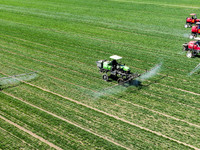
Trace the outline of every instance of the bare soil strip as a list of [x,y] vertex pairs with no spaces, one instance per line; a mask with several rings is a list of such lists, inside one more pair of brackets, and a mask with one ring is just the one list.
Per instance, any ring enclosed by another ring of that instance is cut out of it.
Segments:
[[[141,129],[152,133],[165,138],[172,141],[176,142],[183,145],[187,146],[196,150],[200,150],[200,149],[194,146],[180,141],[172,138],[168,136],[164,135],[163,134],[149,129],[136,124],[119,117],[108,113],[101,110],[99,110],[88,105],[84,104],[80,102],[67,97],[63,96],[59,94],[43,88],[36,85],[31,84],[31,83],[26,82],[22,81],[25,83],[29,85],[37,88],[41,90],[52,94],[65,99],[75,103],[91,109],[95,111],[99,112],[103,114],[111,117],[126,123],[132,125]],[[77,125],[71,122],[71,124],[74,124],[74,125],[79,127],[80,128],[89,132],[91,132],[90,130],[86,129],[83,128],[78,125]],[[53,115],[58,118],[58,117],[63,120],[64,118],[58,116],[54,114],[49,112],[49,114]],[[96,133],[92,133],[98,136],[103,138],[103,137],[96,134]],[[105,136],[104,139],[106,139],[111,142],[112,141],[108,140]],[[46,112],[47,112],[47,111],[40,108],[42,110]],[[115,143],[115,144],[121,146],[117,143]],[[7,93],[5,93],[8,95],[11,95]],[[124,145],[123,147],[125,148]],[[126,149],[128,149],[127,147]]]
[[43,138],[30,131],[26,129],[21,126],[20,126],[17,124],[7,119],[0,115],[0,118],[14,126],[23,131],[38,139],[43,142],[49,145],[49,146],[54,148],[58,150],[63,150],[63,149],[46,140]]
[[[131,149],[129,148],[128,148],[112,140],[108,139],[108,137],[103,136],[96,133],[77,124],[70,121],[66,119],[55,114],[41,108],[28,102],[26,102],[26,101],[11,94],[6,92],[2,91],[3,93],[18,100],[31,106],[40,110],[53,116],[59,119],[75,126],[82,129],[83,130],[88,132],[92,134],[108,141],[116,145],[126,149]],[[47,91],[45,90],[47,93],[48,91],[47,89]]]

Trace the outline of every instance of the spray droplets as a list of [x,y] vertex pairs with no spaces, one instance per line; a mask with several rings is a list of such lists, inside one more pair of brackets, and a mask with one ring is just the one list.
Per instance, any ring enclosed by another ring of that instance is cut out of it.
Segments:
[[199,70],[200,70],[200,63],[187,75],[191,76],[191,75]]
[[149,71],[143,74],[139,77],[139,80],[143,81],[150,78],[154,76],[160,71],[162,64],[161,62],[160,64],[158,64]]
[[38,77],[38,76],[37,72],[32,72],[30,73],[29,73],[17,75],[6,77],[0,78],[0,88],[3,89],[10,87],[15,86],[23,82],[24,81],[30,81]]
[[126,87],[132,86],[137,87],[141,85],[141,81],[143,81],[152,77],[156,75],[158,75],[156,74],[160,71],[162,64],[161,62],[160,64],[158,64],[149,71],[143,74],[135,80],[130,81],[132,82],[127,83],[126,82],[127,86],[124,86],[116,85],[106,88],[94,93],[94,97],[97,98],[104,96],[108,96],[116,94],[123,92],[128,88]]

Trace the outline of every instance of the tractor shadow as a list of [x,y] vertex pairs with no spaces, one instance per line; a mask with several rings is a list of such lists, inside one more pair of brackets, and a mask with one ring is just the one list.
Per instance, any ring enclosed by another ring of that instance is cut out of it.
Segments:
[[18,86],[20,85],[11,85],[13,86],[8,86],[3,88],[3,87],[0,86],[0,92],[6,89],[13,88]]
[[152,81],[148,84],[142,84],[142,81],[137,80],[133,80],[127,84],[123,85],[126,87],[127,87],[127,88],[132,86],[137,88],[137,90],[142,90],[140,89],[146,88],[150,86],[159,82],[165,78],[169,76],[168,75],[164,75],[166,76],[163,76],[159,78],[156,80]]
[[194,57],[199,58],[200,58],[200,55],[197,55]]

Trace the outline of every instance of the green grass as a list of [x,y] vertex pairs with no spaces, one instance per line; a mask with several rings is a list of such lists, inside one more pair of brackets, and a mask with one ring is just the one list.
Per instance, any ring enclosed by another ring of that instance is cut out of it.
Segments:
[[[186,36],[190,34],[190,29],[184,29],[185,18],[192,12],[198,13],[198,0],[190,2],[185,0],[150,1],[130,0],[90,0],[86,1],[80,0],[41,0],[20,1],[16,0],[0,1],[0,55],[1,61],[0,74],[3,78],[3,73],[10,75],[19,74],[33,70],[39,71],[40,78],[31,82],[33,84],[79,102],[84,105],[76,104],[70,100],[48,92],[24,83],[12,88],[5,89],[0,93],[1,105],[0,109],[1,115],[40,136],[52,143],[64,149],[124,149],[109,141],[113,141],[125,147],[132,149],[189,149],[189,147],[127,123],[128,121],[187,144],[200,148],[199,132],[200,124],[199,118],[200,108],[199,76],[198,72],[188,77],[188,73],[199,63],[199,58],[189,59],[181,51],[183,43],[190,41]],[[130,67],[132,71],[142,73],[163,61],[162,69],[159,75],[142,83],[144,85],[140,90],[135,87],[128,87],[125,91],[112,95],[96,98],[94,92],[116,84],[116,82],[104,82],[94,62],[101,59],[108,59],[113,53],[123,57],[123,62]],[[42,142],[2,120],[1,121],[1,139],[6,139],[0,149],[16,149],[21,148],[28,149],[32,147],[40,149],[50,149],[49,145]],[[4,91],[22,99],[27,102],[66,119],[86,129],[82,129],[25,103],[4,94]],[[100,137],[105,137],[109,140]]]

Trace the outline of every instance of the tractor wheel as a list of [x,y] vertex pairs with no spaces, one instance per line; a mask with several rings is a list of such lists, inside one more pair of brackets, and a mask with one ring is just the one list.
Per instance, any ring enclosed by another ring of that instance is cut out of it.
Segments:
[[186,23],[184,27],[187,28],[188,28],[188,25]]
[[189,59],[190,58],[194,57],[194,55],[192,51],[188,51],[186,55]]
[[106,74],[105,73],[102,77],[104,81],[108,81],[108,75]]
[[181,50],[186,51],[189,49],[187,47],[183,46],[183,49]]
[[194,35],[190,35],[189,38],[192,39],[194,38]]
[[119,85],[124,85],[124,80],[121,78],[120,77],[117,81]]

